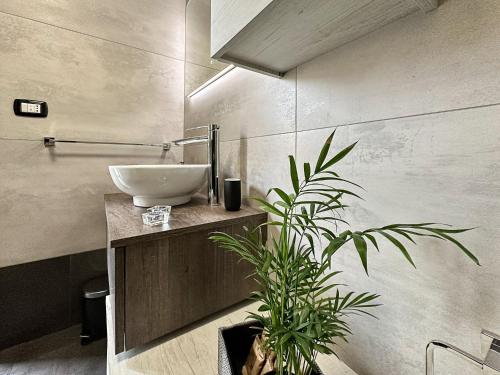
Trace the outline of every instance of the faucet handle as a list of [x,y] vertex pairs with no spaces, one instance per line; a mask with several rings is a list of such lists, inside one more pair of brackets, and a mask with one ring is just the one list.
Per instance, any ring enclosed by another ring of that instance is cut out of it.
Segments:
[[205,129],[209,127],[208,125],[203,125],[205,126],[201,126],[193,127],[185,129],[185,131],[190,131],[202,129]]
[[210,124],[208,125],[198,126],[185,129],[185,131],[190,131],[202,129],[216,130],[220,129],[220,126],[216,124]]

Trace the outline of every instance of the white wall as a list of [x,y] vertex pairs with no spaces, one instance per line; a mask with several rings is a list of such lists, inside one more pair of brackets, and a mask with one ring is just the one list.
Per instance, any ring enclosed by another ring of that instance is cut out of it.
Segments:
[[[192,98],[186,106],[186,123],[217,122],[223,127],[222,141],[224,176],[241,175],[247,195],[266,192],[270,186],[287,185],[288,154],[294,154],[301,161],[315,159],[326,136],[337,126],[338,147],[359,139],[359,145],[339,170],[367,188],[364,202],[355,202],[349,217],[354,227],[361,228],[395,222],[435,221],[479,228],[460,237],[479,257],[483,267],[477,267],[454,248],[441,242],[426,240],[411,248],[418,269],[411,268],[399,253],[388,246],[379,254],[369,253],[371,276],[366,277],[355,252],[345,250],[339,254],[336,267],[345,271],[343,278],[353,290],[381,293],[383,305],[375,312],[380,319],[354,318],[352,324],[354,335],[348,344],[342,344],[339,353],[344,361],[361,375],[402,374],[415,375],[424,373],[425,346],[432,338],[444,339],[480,356],[479,334],[482,327],[500,333],[500,293],[496,287],[500,268],[499,235],[500,151],[500,43],[500,2],[492,0],[445,0],[437,10],[427,14],[414,14],[298,67],[281,80],[237,69]],[[437,374],[481,374],[478,370],[447,354],[437,354]],[[201,160],[203,147],[186,148],[186,160]]]
[[[159,149],[122,146],[99,146],[60,144],[52,151],[44,148],[41,141],[44,136],[83,140],[157,143],[182,137],[184,110],[184,24],[185,0],[156,0],[145,2],[118,0],[112,2],[13,0],[1,0],[0,8],[0,199],[0,267],[105,247],[105,223],[102,194],[117,192],[108,176],[107,165],[117,164],[178,162],[182,158],[180,149],[165,154]],[[11,107],[15,98],[47,100],[50,114],[46,119],[15,117]]]

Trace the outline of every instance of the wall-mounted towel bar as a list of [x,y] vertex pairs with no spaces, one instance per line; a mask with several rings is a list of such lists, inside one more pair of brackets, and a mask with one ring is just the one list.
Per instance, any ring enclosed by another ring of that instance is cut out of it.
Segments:
[[455,346],[439,340],[433,340],[427,345],[426,352],[426,375],[434,375],[434,349],[440,348],[455,354],[473,364],[483,369],[483,373],[487,374],[500,373],[500,336],[483,329],[481,333],[481,338],[483,345],[483,352],[487,352],[485,358],[481,359]]
[[44,137],[43,142],[45,147],[55,147],[55,143],[71,143],[88,144],[111,145],[117,145],[138,146],[157,147],[161,147],[165,151],[169,151],[171,148],[171,143],[152,144],[144,143],[136,143],[114,142],[91,141],[79,140],[72,140],[56,139],[53,137]]

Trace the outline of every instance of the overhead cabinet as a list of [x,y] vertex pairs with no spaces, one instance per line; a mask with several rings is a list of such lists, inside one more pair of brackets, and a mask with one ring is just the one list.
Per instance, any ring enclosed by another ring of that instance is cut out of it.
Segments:
[[278,76],[313,58],[360,37],[396,20],[417,11],[429,12],[438,6],[438,0],[252,0],[212,0],[211,17],[211,55],[215,59]]

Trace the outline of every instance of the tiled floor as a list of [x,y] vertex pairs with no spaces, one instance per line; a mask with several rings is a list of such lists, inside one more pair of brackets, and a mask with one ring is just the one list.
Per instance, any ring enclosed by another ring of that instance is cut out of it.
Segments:
[[106,374],[106,339],[98,341],[86,346],[81,346],[79,338],[80,326],[74,326],[62,331],[25,343],[0,351],[0,375],[91,375],[102,375]]
[[[247,304],[238,306],[215,315],[189,327],[155,341],[150,344],[139,349],[124,353],[117,357],[110,352],[108,355],[109,375],[218,375],[218,359],[217,348],[218,328],[242,322],[247,315],[248,310],[256,311],[257,304]],[[334,356],[328,356],[320,355],[317,362],[325,374],[346,375],[357,375],[350,368]],[[113,337],[110,321],[110,304],[108,299],[107,303],[108,315],[108,330],[109,340],[112,345]]]
[[[243,321],[248,309],[252,309],[252,305],[244,305],[214,316],[191,327],[159,340],[141,350],[133,351],[119,359],[109,352],[110,375],[149,374],[168,375],[200,375],[217,374],[217,328]],[[74,326],[65,330],[0,351],[0,375],[106,375],[106,339],[82,347],[79,340],[80,326]],[[326,374],[347,375],[356,375],[353,371],[334,357],[319,356],[318,363]]]

